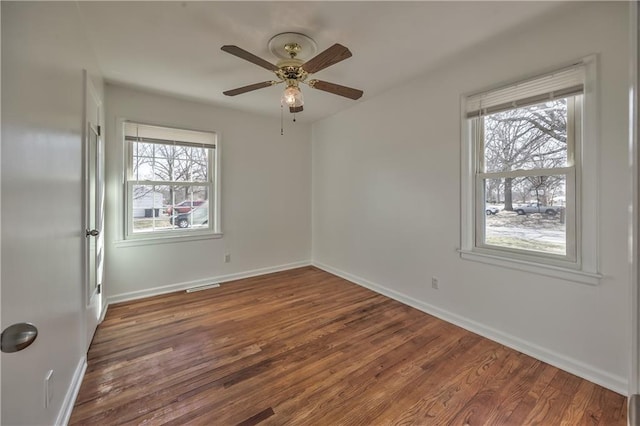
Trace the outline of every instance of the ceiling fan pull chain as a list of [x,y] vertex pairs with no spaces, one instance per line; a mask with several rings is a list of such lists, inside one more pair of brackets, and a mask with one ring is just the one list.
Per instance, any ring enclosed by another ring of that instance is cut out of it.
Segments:
[[296,120],[296,113],[294,113],[293,116],[293,121],[295,124]]

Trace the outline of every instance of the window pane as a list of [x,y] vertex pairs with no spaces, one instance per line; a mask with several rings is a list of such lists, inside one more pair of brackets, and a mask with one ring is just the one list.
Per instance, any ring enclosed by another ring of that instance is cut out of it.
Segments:
[[168,195],[170,200],[172,195],[176,203],[168,207],[166,211],[169,216],[169,223],[174,226],[174,229],[183,229],[187,228],[194,229],[205,229],[209,227],[209,215],[208,188],[204,186],[193,186],[183,187],[177,186],[173,188],[173,194]]
[[528,170],[546,168],[565,167],[567,163],[567,98],[548,102],[489,115],[484,117],[484,172],[501,172],[517,170]]
[[567,255],[567,238],[565,218],[565,202],[566,178],[565,175],[539,176],[499,179],[484,179],[484,240],[482,244],[513,249],[533,251],[559,255]]
[[135,180],[153,180],[153,165],[154,161],[153,154],[153,145],[150,144],[134,142],[132,145],[133,154],[132,163],[133,168],[132,171],[132,178]]
[[209,149],[194,147],[178,146],[176,149],[174,181],[197,182],[202,182],[207,181],[208,176],[207,176],[209,156]]
[[133,185],[132,213],[133,225],[133,232],[136,233],[170,229],[170,225],[168,219],[164,214],[163,197],[163,187],[148,185]]
[[187,159],[189,155],[189,150],[191,149],[190,147],[182,146],[178,146],[176,150],[176,157],[182,159]]
[[170,144],[153,144],[154,148],[154,154],[156,158],[169,159],[175,158],[175,149],[174,145]]
[[174,162],[171,158],[161,157],[157,157],[154,159],[153,178],[154,180],[165,181],[171,181],[174,167]]

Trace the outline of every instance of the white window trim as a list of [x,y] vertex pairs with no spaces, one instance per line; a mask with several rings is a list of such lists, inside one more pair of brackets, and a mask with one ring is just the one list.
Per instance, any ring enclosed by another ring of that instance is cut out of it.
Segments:
[[[118,117],[116,121],[117,139],[120,150],[120,177],[119,181],[120,194],[117,198],[118,219],[118,239],[113,242],[116,247],[129,247],[162,244],[194,241],[210,239],[217,239],[223,237],[221,217],[221,172],[220,168],[221,160],[221,136],[219,132],[208,130],[189,128],[180,125],[162,124],[132,118]],[[215,193],[213,198],[215,206],[210,212],[213,225],[209,230],[182,232],[178,231],[137,234],[130,233],[128,228],[130,224],[128,219],[129,213],[127,170],[129,166],[129,152],[124,135],[124,125],[127,121],[145,125],[164,127],[182,130],[214,133],[216,137],[214,163],[211,165],[214,169],[212,186]]]
[[[597,55],[592,55],[566,65],[583,64],[585,70],[584,93],[582,116],[581,139],[574,147],[576,160],[576,213],[575,220],[576,262],[547,259],[543,256],[532,256],[522,253],[511,253],[507,250],[499,250],[476,246],[476,198],[475,175],[476,148],[472,142],[471,131],[472,124],[467,118],[466,99],[475,93],[464,94],[461,98],[460,120],[461,124],[461,246],[459,252],[462,259],[469,260],[586,284],[598,285],[602,276],[599,272],[598,258],[599,250],[598,227],[599,185],[599,163],[598,159],[599,143],[597,64]],[[522,81],[527,78],[521,78],[479,91],[484,92]],[[564,67],[556,67],[546,72],[537,75],[542,75]],[[582,169],[590,172],[583,174]]]

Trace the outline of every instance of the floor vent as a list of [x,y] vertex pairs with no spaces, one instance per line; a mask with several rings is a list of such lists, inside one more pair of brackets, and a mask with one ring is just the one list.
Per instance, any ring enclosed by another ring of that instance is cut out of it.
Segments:
[[214,284],[210,284],[194,287],[187,289],[186,288],[186,293],[190,293],[199,291],[208,290],[208,289],[220,287],[220,284],[216,283],[212,283]]

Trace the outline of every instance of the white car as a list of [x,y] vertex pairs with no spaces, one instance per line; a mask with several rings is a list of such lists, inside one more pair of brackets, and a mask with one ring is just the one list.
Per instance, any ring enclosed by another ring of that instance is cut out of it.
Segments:
[[560,212],[560,207],[554,206],[547,206],[537,203],[527,203],[514,207],[514,211],[516,211],[518,215],[524,215],[530,213],[543,213],[549,216],[554,216]]
[[485,212],[487,216],[497,214],[500,210],[498,207],[490,205],[486,205],[485,208]]

